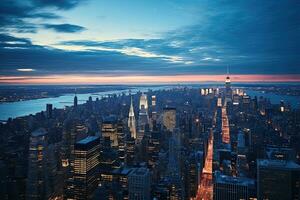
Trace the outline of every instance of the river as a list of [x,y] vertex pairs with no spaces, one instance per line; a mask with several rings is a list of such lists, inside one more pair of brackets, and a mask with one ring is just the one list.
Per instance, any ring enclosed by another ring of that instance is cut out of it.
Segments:
[[[11,117],[12,118],[29,115],[30,114],[34,114],[41,111],[46,109],[46,104],[50,103],[56,108],[63,108],[66,106],[71,106],[73,103],[74,94],[66,94],[58,97],[37,99],[16,102],[0,103],[0,120],[4,121]],[[282,95],[278,95],[271,93],[265,93],[258,91],[253,90],[249,90],[245,88],[245,90],[252,98],[255,96],[262,96],[270,99],[272,103],[276,104],[283,100],[290,103],[293,108],[299,108],[299,101],[300,103],[299,97]],[[82,94],[77,94],[79,104],[85,103],[91,95],[94,100],[98,97],[100,99],[110,94],[120,94],[124,93],[129,94],[129,89],[123,90],[117,90],[94,93]],[[148,87],[143,87],[130,88],[132,95],[139,91],[144,92],[148,91],[150,89],[154,91],[156,90],[169,89],[176,87],[174,86],[154,86]]]

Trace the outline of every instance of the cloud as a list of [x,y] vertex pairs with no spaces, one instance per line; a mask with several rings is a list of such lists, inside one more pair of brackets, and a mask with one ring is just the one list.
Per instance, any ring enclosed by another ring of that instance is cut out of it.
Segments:
[[66,10],[73,8],[77,6],[81,3],[87,0],[32,0],[33,3],[38,6],[43,7],[54,7],[59,9]]
[[221,60],[221,59],[209,57],[206,57],[202,58],[202,61],[216,61],[216,62]]
[[[80,48],[82,50],[98,50],[105,51],[118,52],[130,56],[134,56],[146,58],[154,58],[173,63],[179,63],[187,65],[193,64],[194,62],[185,57],[180,55],[174,54],[174,52],[170,49],[174,47],[169,47],[163,39],[153,39],[149,40],[137,39],[129,39],[125,40],[109,41],[104,42],[90,41],[67,41],[59,43],[58,45],[63,45],[60,47],[64,48],[72,46],[76,48]],[[170,51],[164,51],[167,47]]]
[[[63,74],[74,74],[129,75],[133,74],[152,75],[197,74],[221,74],[226,73],[226,67],[230,64],[230,72],[234,74],[300,74],[300,36],[300,4],[293,0],[284,2],[264,1],[253,3],[249,1],[234,2],[214,1],[203,0],[198,3],[202,5],[192,7],[199,9],[199,20],[192,25],[161,33],[160,38],[152,39],[137,39],[133,38],[109,41],[83,40],[64,41],[54,44],[50,47],[35,45],[27,38],[18,38],[5,34],[0,34],[0,75],[23,73],[16,70],[20,68],[37,69],[31,73],[36,75]],[[49,8],[70,9],[77,5],[76,1],[72,4],[65,5],[58,7],[57,1],[44,2]],[[47,27],[56,31],[69,32],[79,30],[73,27],[62,28],[54,24],[45,23],[56,27]],[[42,10],[33,9],[35,15],[43,13],[46,17],[48,15]],[[23,6],[18,16],[33,14],[28,11],[22,11]],[[15,23],[19,26],[31,27],[31,23]],[[18,28],[18,31],[32,30],[36,25],[31,28]],[[23,20],[23,17],[13,17],[14,20]]]
[[80,32],[86,29],[87,28],[85,28],[81,26],[69,24],[44,24],[44,27],[48,29],[51,29],[57,32],[66,33],[73,33]]
[[22,72],[31,72],[35,71],[35,69],[27,68],[18,68],[17,71]]
[[[158,73],[162,68],[167,66],[169,64],[160,62],[160,61],[149,58],[134,56],[129,56],[121,52],[97,50],[87,51],[71,51],[52,48],[35,45],[32,44],[31,41],[25,38],[18,38],[2,34],[0,37],[0,57],[5,58],[1,61],[0,68],[0,75],[15,75],[23,72],[19,70],[20,66],[25,69],[36,69],[32,72],[34,75],[57,74],[80,74],[84,73],[89,74],[114,74],[118,75],[123,74],[144,74],[142,73],[154,74]],[[15,47],[14,49],[6,47]],[[153,68],[153,66],[157,66],[157,68]]]
[[25,38],[19,38],[4,34],[1,34],[0,32],[0,48],[10,48],[8,47],[14,48],[12,47],[21,48],[34,47],[34,46],[31,42],[31,41]]
[[13,0],[1,0],[0,13],[0,31],[4,32],[31,33],[36,33],[40,25],[30,22],[31,19],[42,19],[44,20],[57,19],[61,17],[54,13],[55,10],[66,10],[71,9],[78,5],[85,0],[35,0],[11,1]]

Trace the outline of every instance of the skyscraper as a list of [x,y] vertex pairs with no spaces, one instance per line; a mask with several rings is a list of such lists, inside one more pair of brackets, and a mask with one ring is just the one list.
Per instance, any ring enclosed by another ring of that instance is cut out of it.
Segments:
[[41,128],[32,132],[30,137],[29,150],[28,168],[26,190],[26,195],[27,199],[48,199],[49,195],[47,167],[47,133],[45,129]]
[[165,128],[169,131],[173,131],[173,130],[176,126],[176,109],[174,108],[168,107],[163,109],[163,124]]
[[128,120],[128,126],[130,130],[131,136],[132,137],[136,139],[137,136],[136,131],[136,122],[135,117],[133,103],[132,98],[131,96],[131,101],[130,106]]
[[102,127],[102,137],[109,137],[111,142],[111,146],[115,148],[119,147],[118,146],[118,130],[117,117],[115,115],[111,115],[107,117],[105,117],[103,118]]
[[76,93],[75,94],[73,104],[74,108],[76,108],[78,104],[78,99]]
[[157,96],[153,95],[151,97],[151,103],[152,107],[156,106],[156,97]]
[[152,122],[151,120],[151,125],[152,127],[155,122],[156,124],[157,116],[157,110],[156,108],[157,100],[155,95],[152,95],[151,100],[151,116]]
[[229,76],[229,71],[227,67],[227,76],[225,82],[225,97],[227,102],[231,101],[232,99],[232,93],[231,84],[231,80]]
[[100,143],[100,138],[95,136],[89,136],[84,139],[77,142],[75,145],[74,158],[75,156],[74,167],[74,187],[73,191],[74,199],[78,200],[82,200],[91,199],[94,191],[97,187],[99,178],[99,165]]
[[147,112],[148,108],[148,104],[147,95],[143,93],[142,93],[140,97],[140,102],[139,107],[140,111],[141,109],[145,109]]
[[144,136],[146,125],[149,125],[149,123],[148,106],[147,95],[143,93],[142,94],[140,98],[140,103],[139,108],[140,108],[139,112],[138,125],[138,132],[137,137],[138,141],[141,141]]
[[294,199],[300,199],[300,166],[293,161],[287,160],[281,160],[261,159],[257,159],[257,196],[259,200],[264,199],[279,199],[283,200]]
[[150,200],[150,173],[148,169],[146,168],[136,168],[132,170],[128,176],[129,195],[129,199],[132,200]]
[[172,136],[169,140],[169,154],[167,170],[167,175],[169,179],[171,188],[170,191],[170,198],[175,200],[176,199],[182,199],[183,195],[183,186],[181,170],[180,165],[180,152],[181,144],[180,133],[179,129],[174,129],[173,133],[172,131]]
[[135,156],[135,139],[132,137],[126,137],[126,141],[125,139],[126,145],[126,150],[125,161],[127,166],[132,166],[134,164]]
[[46,107],[46,114],[48,119],[52,118],[52,111],[53,105],[51,104],[47,104]]
[[246,199],[250,199],[254,197],[255,197],[255,180],[244,177],[234,177],[221,174],[219,171],[216,171],[215,174],[213,190],[214,193],[213,198],[215,200],[227,200]]

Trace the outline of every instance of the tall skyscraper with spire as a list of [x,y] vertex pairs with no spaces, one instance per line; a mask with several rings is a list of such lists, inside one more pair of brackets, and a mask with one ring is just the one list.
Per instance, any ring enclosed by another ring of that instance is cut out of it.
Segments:
[[229,75],[229,67],[227,67],[227,76],[225,82],[225,95],[227,103],[229,101],[231,101],[232,97],[231,81]]
[[229,88],[230,88],[231,81],[229,75],[229,69],[227,65],[227,76],[225,81],[226,89]]
[[78,104],[77,93],[76,92],[76,88],[75,90],[74,103],[74,108],[76,108]]
[[134,111],[132,97],[131,98],[131,102],[129,111],[128,126],[130,130],[131,136],[132,137],[136,139],[137,135],[136,132],[136,123]]

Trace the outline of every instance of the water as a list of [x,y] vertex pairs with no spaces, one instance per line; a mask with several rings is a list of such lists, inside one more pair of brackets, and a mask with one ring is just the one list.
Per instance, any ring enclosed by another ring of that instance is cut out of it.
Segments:
[[[16,102],[0,103],[0,120],[6,120],[11,117],[12,118],[29,115],[30,114],[34,114],[42,111],[46,109],[46,104],[53,104],[53,108],[64,108],[65,106],[69,106],[73,105],[74,94],[66,94],[58,97],[29,100]],[[129,89],[133,95],[139,91],[146,92],[150,89],[154,90],[169,89],[172,87],[170,86],[159,86],[155,87],[140,87],[122,90],[115,90],[111,91],[101,92],[82,94],[77,94],[79,104],[85,103],[91,95],[94,101],[97,97],[100,99],[111,94],[116,94],[118,95],[124,93],[129,95]]]
[[272,104],[279,104],[282,99],[286,105],[288,103],[290,104],[292,108],[297,109],[295,108],[300,108],[300,97],[298,96],[279,95],[278,94],[270,93],[266,93],[261,91],[251,90],[245,89],[245,92],[250,96],[253,98],[256,96],[259,98],[261,96],[265,98],[271,99],[270,100]]
[[[61,96],[52,98],[47,98],[30,100],[17,102],[1,103],[0,106],[0,120],[6,120],[11,117],[12,118],[29,115],[30,114],[34,114],[41,111],[46,109],[46,104],[49,103],[53,104],[53,107],[58,108],[63,108],[66,106],[71,106],[73,103],[74,94],[66,94]],[[271,93],[264,93],[260,91],[257,91],[244,88],[247,94],[249,94],[252,98],[257,95],[257,97],[262,96],[269,99],[274,104],[278,104],[282,100],[290,103],[293,108],[299,108],[300,97],[282,95],[278,95]],[[98,97],[100,99],[110,94],[123,94],[121,93],[129,94],[129,89],[123,90],[116,90],[103,92],[83,94],[77,94],[79,104],[85,103],[91,95],[94,100]],[[155,90],[170,89],[176,86],[152,86],[150,87],[139,87],[130,89],[133,94],[139,91],[144,92],[148,91],[150,89]]]

